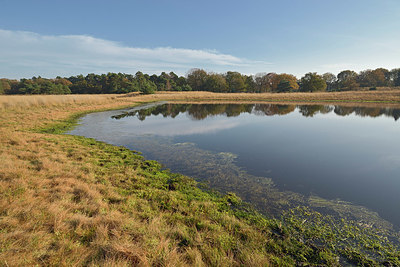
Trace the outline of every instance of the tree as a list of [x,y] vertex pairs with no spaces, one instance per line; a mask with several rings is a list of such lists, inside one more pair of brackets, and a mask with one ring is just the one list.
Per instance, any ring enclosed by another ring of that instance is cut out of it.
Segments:
[[269,74],[263,73],[259,73],[257,74],[256,74],[254,79],[255,83],[255,88],[256,88],[255,92],[260,93],[267,92],[271,91],[272,85],[272,77],[277,75],[274,73],[267,73]]
[[10,86],[9,80],[5,79],[0,79],[0,94],[8,94],[11,89],[11,84]]
[[205,87],[208,76],[207,72],[202,69],[191,69],[187,75],[187,81],[191,88],[196,91],[200,91],[205,90]]
[[359,87],[359,83],[357,81],[357,76],[358,76],[356,72],[350,70],[346,70],[341,72],[337,75],[338,89],[343,90],[354,90],[358,88]]
[[59,76],[58,75],[54,81],[55,84],[60,84],[68,86],[72,85],[72,84],[69,80],[65,78],[62,78]]
[[228,90],[231,92],[244,92],[245,90],[245,80],[243,76],[238,72],[234,72],[228,71],[225,76],[226,80],[228,84]]
[[325,81],[322,76],[318,75],[316,72],[312,73],[311,72],[306,74],[301,78],[300,85],[300,91],[307,92],[325,91],[327,87],[327,85]]
[[378,74],[378,75],[382,75],[383,73],[384,79],[384,81],[380,82],[382,83],[377,86],[389,86],[390,84],[390,71],[388,69],[382,68],[378,68],[373,71],[376,73],[382,73],[382,74]]
[[387,86],[389,83],[390,76],[388,70],[381,68],[377,68],[379,69],[361,71],[358,75],[357,80],[359,83],[361,87],[368,87]]
[[150,80],[150,76],[147,75],[147,76],[142,73],[143,72],[138,71],[135,75],[135,79],[136,79],[139,90],[141,92],[144,94],[153,94],[156,90],[157,88],[155,84],[151,81]]
[[322,75],[322,79],[323,78],[327,85],[327,89],[328,91],[332,91],[336,89],[337,85],[337,80],[336,76],[332,73],[327,72]]
[[185,84],[181,86],[179,86],[177,87],[177,91],[192,91],[192,89],[190,85],[186,84]]
[[290,83],[290,81],[285,80],[281,80],[277,87],[276,91],[279,92],[289,92],[294,89]]
[[253,93],[257,91],[256,86],[254,76],[250,75],[249,76],[245,76],[245,91],[251,93]]
[[391,70],[389,76],[390,74],[390,80],[394,87],[395,86],[400,86],[400,68],[396,68]]
[[205,87],[207,91],[218,92],[227,92],[228,88],[228,86],[225,77],[219,74],[212,74],[208,76]]
[[299,84],[297,83],[297,79],[294,75],[283,73],[284,74],[273,75],[271,83],[272,83],[271,87],[272,91],[282,92],[282,90],[287,91],[297,90],[299,88]]

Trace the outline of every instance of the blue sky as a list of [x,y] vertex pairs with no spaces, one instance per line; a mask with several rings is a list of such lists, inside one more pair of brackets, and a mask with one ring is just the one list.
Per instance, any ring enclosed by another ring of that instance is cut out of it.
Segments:
[[51,0],[43,1],[0,0],[1,9],[0,24],[0,77],[16,78],[38,76],[49,77],[94,73],[118,72],[133,73],[140,70],[146,73],[174,72],[183,75],[191,68],[201,67],[209,71],[224,72],[231,70],[249,74],[264,72],[292,73],[299,77],[309,71],[337,73],[341,70],[348,69],[358,71],[370,68],[384,67],[389,69],[400,67],[400,0],[335,0],[227,1],[223,0],[181,1],[176,0],[164,1],[94,1],[90,0],[72,1]]

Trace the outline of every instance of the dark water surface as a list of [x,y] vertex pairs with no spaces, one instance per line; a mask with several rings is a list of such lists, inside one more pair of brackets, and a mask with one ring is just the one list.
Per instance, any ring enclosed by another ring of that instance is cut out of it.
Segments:
[[171,104],[162,103],[128,110],[110,111],[86,115],[79,126],[69,133],[76,135],[81,135],[143,152],[145,158],[157,160],[173,171],[192,176],[199,180],[208,182],[210,186],[222,191],[234,191],[247,201],[251,202],[262,212],[278,214],[281,210],[304,204],[326,212],[340,215],[371,223],[377,223],[380,217],[400,227],[400,129],[398,119],[400,115],[400,109],[335,106],[251,104]]

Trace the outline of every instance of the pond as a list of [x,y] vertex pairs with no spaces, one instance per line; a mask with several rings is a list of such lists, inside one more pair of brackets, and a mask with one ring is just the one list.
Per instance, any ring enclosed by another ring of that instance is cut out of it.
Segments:
[[260,211],[270,216],[278,216],[283,211],[303,204],[321,212],[349,218],[365,224],[400,227],[400,213],[398,209],[400,201],[400,129],[399,125],[400,109],[385,107],[373,107],[326,105],[225,104],[171,104],[162,102],[129,109],[88,114],[80,120],[80,125],[68,133],[88,137],[116,145],[120,145],[143,153],[146,159],[156,160],[173,171],[187,175],[207,184],[212,188],[224,192],[235,192],[244,200],[251,203]]

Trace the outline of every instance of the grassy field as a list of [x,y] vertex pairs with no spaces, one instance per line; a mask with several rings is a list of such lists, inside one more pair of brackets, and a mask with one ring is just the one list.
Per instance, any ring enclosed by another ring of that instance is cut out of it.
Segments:
[[17,95],[4,96],[0,96],[0,109],[14,109],[19,107],[23,108],[35,106],[54,106],[66,104],[87,103],[103,104],[108,103],[110,99],[114,99],[118,96],[116,95],[54,95]]
[[[305,210],[296,217],[294,212],[286,218],[287,224],[261,216],[233,194],[223,195],[199,189],[195,181],[187,177],[162,170],[157,162],[147,161],[136,152],[102,143],[91,139],[59,134],[76,122],[78,116],[88,112],[130,106],[145,102],[162,100],[185,101],[256,101],[381,102],[400,103],[400,93],[393,91],[384,93],[372,92],[297,94],[218,94],[201,92],[179,93],[165,93],[143,96],[134,95],[128,96],[0,96],[0,137],[0,266],[42,265],[129,266],[133,265],[146,266],[236,266],[291,265],[302,264],[337,265],[344,260],[358,264],[371,265],[386,263],[389,267],[400,263],[400,253],[389,241],[381,239],[378,232],[345,224],[341,227],[345,236],[338,236],[322,223],[321,215]],[[356,240],[362,248],[331,247],[320,243],[321,237],[323,241],[338,239]]]

